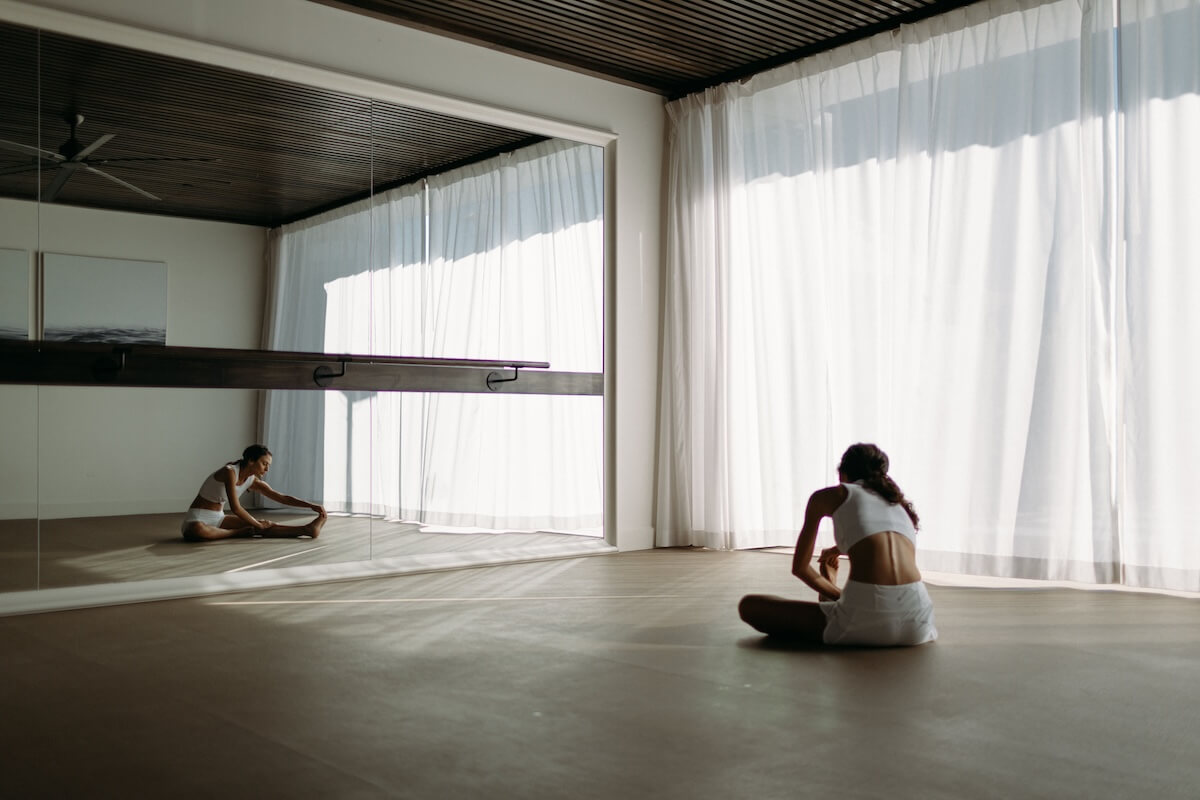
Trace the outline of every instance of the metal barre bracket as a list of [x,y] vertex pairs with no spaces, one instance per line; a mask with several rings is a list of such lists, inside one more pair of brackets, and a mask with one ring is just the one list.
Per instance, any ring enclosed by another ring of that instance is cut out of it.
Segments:
[[514,365],[513,370],[513,376],[509,378],[502,377],[500,373],[494,371],[489,373],[487,377],[486,382],[488,389],[493,392],[498,391],[498,384],[517,381],[519,377],[519,371],[520,367]]
[[332,384],[333,379],[345,376],[346,372],[346,363],[344,360],[340,362],[340,372],[335,372],[329,367],[325,365],[320,365],[313,371],[313,379],[317,386],[324,388]]

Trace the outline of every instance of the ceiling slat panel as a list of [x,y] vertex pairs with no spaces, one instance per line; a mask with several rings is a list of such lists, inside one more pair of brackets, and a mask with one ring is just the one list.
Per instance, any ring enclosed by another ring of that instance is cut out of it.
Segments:
[[[364,0],[360,5],[372,8],[384,8],[398,19],[470,36],[486,35],[487,41],[544,57],[561,57],[568,52],[575,60],[588,63],[593,69],[618,64],[644,64],[647,75],[666,75],[682,78],[726,69],[743,63],[747,53],[763,57],[774,53],[771,37],[760,37],[737,16],[706,24],[690,4],[679,4],[674,11],[676,24],[664,25],[661,14],[656,15],[651,4],[640,3],[606,4],[602,7],[593,4],[553,3],[531,8],[531,3],[441,2],[394,2],[390,0]],[[679,36],[680,24],[689,24],[689,36]],[[523,14],[512,11],[512,6],[526,6]],[[726,46],[731,42],[738,42],[734,49]],[[457,13],[450,16],[451,5]]]
[[[643,33],[630,33],[623,18],[601,26],[573,16],[553,19],[532,19],[540,33],[531,38],[528,19],[518,19],[490,8],[472,8],[467,13],[472,17],[490,12],[487,34],[489,42],[510,49],[519,49],[533,56],[562,61],[562,53],[572,53],[577,65],[592,71],[606,71],[612,66],[612,52],[622,52],[627,62],[651,64],[655,74],[684,77],[698,70],[706,71],[714,67],[713,44],[669,39],[669,31],[659,33],[657,37],[648,37]],[[400,13],[402,20],[426,27],[444,24],[443,9],[436,3],[405,3]],[[465,24],[454,24],[445,30],[475,39],[476,28]],[[596,41],[598,28],[603,30],[604,43],[598,46]]]
[[672,96],[725,79],[728,75],[748,73],[827,46],[865,36],[915,18],[965,5],[976,0],[756,0],[630,0],[619,2],[594,0],[313,0],[408,25],[474,41],[638,85]]

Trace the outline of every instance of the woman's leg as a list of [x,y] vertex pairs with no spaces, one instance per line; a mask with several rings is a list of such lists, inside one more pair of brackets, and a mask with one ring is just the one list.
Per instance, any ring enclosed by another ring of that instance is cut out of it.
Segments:
[[747,595],[739,603],[739,614],[742,620],[766,635],[813,643],[823,643],[823,634],[826,624],[825,614],[817,603],[790,600],[770,595]]
[[[195,520],[188,523],[182,529],[184,539],[193,542],[210,541],[250,535],[255,529],[236,516],[226,516],[218,526]],[[230,520],[236,522],[235,526]]]
[[267,529],[260,529],[249,525],[237,515],[225,515],[218,526],[194,520],[183,527],[183,535],[186,541],[198,542],[240,537],[261,536],[267,538],[296,538],[306,536],[316,539],[327,519],[326,515],[320,515],[305,525],[285,525],[273,523]]
[[294,538],[308,536],[314,539],[317,538],[327,519],[327,515],[319,515],[313,520],[303,525],[288,525],[272,523],[268,529],[257,531],[258,534],[268,538]]

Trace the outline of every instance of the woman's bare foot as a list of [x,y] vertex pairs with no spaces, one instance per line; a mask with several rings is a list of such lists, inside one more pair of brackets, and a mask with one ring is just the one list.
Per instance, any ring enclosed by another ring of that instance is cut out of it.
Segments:
[[316,539],[327,520],[327,515],[321,514],[309,524],[305,526],[307,532],[312,538]]
[[263,521],[267,523],[266,527],[259,529],[251,529],[251,535],[263,538],[299,538],[307,536],[315,536],[309,529],[309,525],[294,525],[282,524],[271,521]]
[[296,526],[274,525],[273,531],[270,535],[278,537],[283,537],[300,538],[309,537],[313,539],[317,538],[327,519],[325,515],[321,515],[309,523],[301,526]]

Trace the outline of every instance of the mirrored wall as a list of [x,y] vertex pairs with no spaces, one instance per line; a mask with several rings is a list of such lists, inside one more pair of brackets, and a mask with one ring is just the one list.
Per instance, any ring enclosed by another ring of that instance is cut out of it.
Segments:
[[[601,149],[405,106],[0,22],[0,342],[99,342],[131,346],[546,362],[552,371],[597,376],[603,371],[603,158]],[[17,592],[520,548],[570,537],[603,537],[603,400],[598,391],[558,395],[478,391],[350,391],[327,385],[268,390],[224,387],[206,377],[199,388],[25,383],[0,379],[0,592]],[[206,542],[185,542],[179,527],[206,478],[258,441],[272,450],[271,470],[261,479],[295,506],[251,492],[244,505],[256,519],[303,526],[321,505],[329,516],[315,539],[247,535]]]

